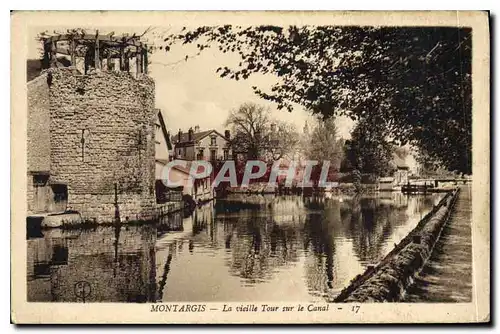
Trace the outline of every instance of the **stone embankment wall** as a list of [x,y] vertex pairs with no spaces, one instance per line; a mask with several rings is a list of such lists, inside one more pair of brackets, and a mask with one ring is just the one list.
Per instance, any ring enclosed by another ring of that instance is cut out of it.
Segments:
[[412,282],[414,277],[423,267],[426,261],[430,257],[450,214],[459,190],[457,189],[446,195],[434,209],[420,221],[416,228],[412,231],[382,260],[378,266],[369,268],[364,274],[358,276],[335,298],[333,302],[394,302],[399,300]]
[[83,75],[71,68],[49,69],[47,81],[49,88],[50,118],[50,156],[51,182],[66,184],[68,188],[68,196],[67,209],[80,212],[84,220],[95,220],[99,222],[109,222],[115,219],[115,212],[117,208],[121,219],[140,220],[151,219],[155,213],[155,151],[154,132],[155,114],[154,81],[144,74],[136,78],[125,72],[99,72]]

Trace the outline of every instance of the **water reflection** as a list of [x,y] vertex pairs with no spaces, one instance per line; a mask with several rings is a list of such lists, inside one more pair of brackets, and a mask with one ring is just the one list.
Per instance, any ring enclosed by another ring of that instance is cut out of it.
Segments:
[[[155,232],[151,226],[142,226],[138,227],[101,227],[90,230],[66,230],[52,229],[43,232],[43,238],[28,240],[28,264],[27,268],[28,280],[28,301],[91,302],[113,301],[120,302],[145,302],[154,300],[155,292]],[[91,289],[90,295],[80,296],[75,290],[76,282],[87,282]]]
[[[100,227],[93,230],[66,231],[58,230],[43,231],[43,236],[28,240],[28,301],[109,302],[207,301],[313,301],[330,300],[356,275],[385,256],[416,224],[440,198],[440,194],[407,197],[399,193],[388,193],[371,197],[331,197],[267,196],[233,197],[200,207],[189,217],[173,214],[164,218],[155,225],[121,227]],[[75,289],[75,283],[85,281],[91,286],[91,294],[83,298]]]

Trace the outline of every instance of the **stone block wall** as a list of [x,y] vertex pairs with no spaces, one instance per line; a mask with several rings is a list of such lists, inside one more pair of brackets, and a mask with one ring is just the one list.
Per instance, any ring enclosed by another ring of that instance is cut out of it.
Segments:
[[95,220],[99,222],[111,222],[114,218],[117,204],[121,219],[150,219],[155,210],[155,153],[154,130],[155,116],[154,83],[152,79],[145,75],[135,78],[127,72],[99,72],[83,75],[71,68],[51,69],[48,73],[50,109],[50,159],[51,181],[68,185],[68,209],[79,211],[84,219]]
[[27,197],[28,211],[32,211],[34,207],[34,200],[33,173],[42,172],[46,172],[50,170],[50,141],[49,126],[50,122],[49,105],[49,90],[47,82],[47,74],[38,77],[28,82],[27,87],[28,104],[27,123],[27,186]]
[[35,195],[33,178],[28,171],[27,178],[27,213],[28,215],[32,213],[34,208],[34,199]]
[[44,74],[27,83],[28,107],[27,138],[27,160],[28,172],[50,171],[50,141],[49,126],[50,122],[49,105],[49,87],[47,83],[47,75]]

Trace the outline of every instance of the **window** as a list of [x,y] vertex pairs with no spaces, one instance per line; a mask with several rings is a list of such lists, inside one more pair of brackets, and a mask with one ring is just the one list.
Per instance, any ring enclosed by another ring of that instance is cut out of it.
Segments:
[[223,154],[223,158],[224,160],[228,160],[229,156],[229,151],[228,149],[224,149]]
[[212,161],[215,161],[216,159],[216,150],[210,150],[210,157]]
[[204,150],[202,149],[201,148],[198,152],[197,156],[197,160],[203,160]]
[[214,146],[217,144],[216,140],[216,136],[211,136],[211,145]]
[[34,186],[46,186],[49,178],[49,175],[47,174],[34,174],[33,177],[33,182]]

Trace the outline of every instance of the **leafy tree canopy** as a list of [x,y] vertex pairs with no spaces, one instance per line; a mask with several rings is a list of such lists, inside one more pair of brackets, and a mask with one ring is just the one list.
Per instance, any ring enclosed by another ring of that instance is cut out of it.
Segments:
[[330,162],[330,168],[336,171],[340,170],[340,165],[344,155],[344,144],[343,139],[339,138],[334,116],[324,120],[319,119],[314,123],[310,133],[304,133],[305,138],[302,149],[305,157],[310,160],[321,161],[326,160]]
[[236,80],[245,79],[256,73],[273,74],[278,79],[268,92],[253,86],[256,94],[265,99],[276,102],[279,108],[291,111],[295,102],[315,114],[327,117],[341,113],[355,119],[363,119],[370,115],[370,120],[384,119],[384,132],[401,145],[409,143],[421,148],[433,159],[441,161],[448,169],[471,173],[471,28],[433,27],[357,27],[317,26],[257,26],[245,27],[226,25],[224,26],[200,27],[193,30],[184,29],[178,34],[165,37],[165,51],[169,51],[174,44],[195,44],[200,52],[215,45],[223,53],[230,52],[240,55],[241,61],[234,69],[223,65],[215,71],[221,76]]
[[387,176],[392,175],[394,168],[391,163],[393,159],[393,153],[396,151],[394,145],[386,139],[383,127],[375,127],[365,119],[357,123],[351,134],[351,140],[346,141],[345,148],[345,155],[352,169],[377,176]]

